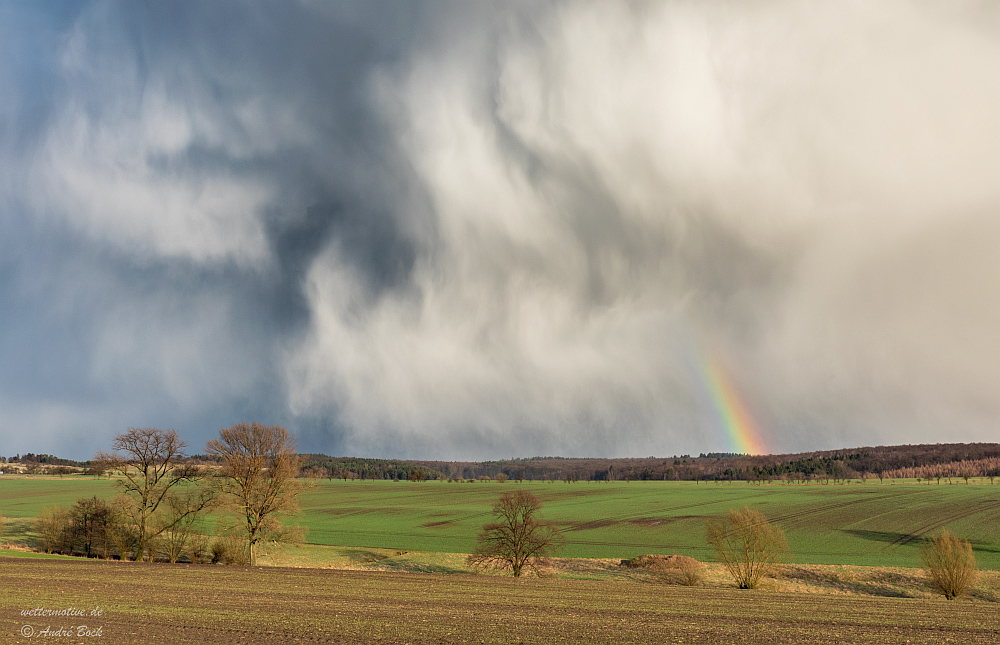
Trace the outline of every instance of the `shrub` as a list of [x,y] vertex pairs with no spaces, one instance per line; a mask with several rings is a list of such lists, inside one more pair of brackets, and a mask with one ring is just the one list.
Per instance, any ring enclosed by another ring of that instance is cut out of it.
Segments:
[[146,557],[148,562],[152,562],[160,560],[164,556],[165,544],[165,536],[161,533],[147,538],[146,545]]
[[193,535],[188,550],[188,556],[191,562],[196,564],[211,562],[213,554],[208,537],[201,535]]
[[670,568],[669,560],[676,556],[670,556],[653,554],[641,555],[631,559],[621,561],[621,566],[629,568],[648,569],[656,571],[663,570]]
[[211,553],[211,564],[245,565],[249,564],[249,553],[248,542],[240,525],[232,518],[223,516],[216,521],[215,530],[216,537],[212,540],[210,549]]
[[943,529],[940,534],[925,541],[922,548],[922,556],[926,570],[932,586],[950,600],[963,595],[976,584],[978,573],[975,559],[970,542],[960,538]]
[[625,567],[647,569],[655,572],[661,581],[673,584],[678,584],[686,586],[697,586],[701,581],[705,565],[694,558],[680,555],[643,555],[627,560],[623,560],[621,565]]
[[73,546],[72,523],[67,509],[52,506],[44,509],[34,523],[34,529],[38,536],[39,547],[47,553],[59,552],[71,554]]
[[212,544],[211,551],[212,556],[211,561],[213,564],[222,563],[229,565],[247,565],[249,562],[249,555],[246,539],[235,535],[230,534],[217,536]]
[[702,580],[702,576],[706,565],[693,558],[682,556],[672,556],[669,568],[660,574],[660,578],[664,581],[673,584],[679,584],[685,586],[697,586]]
[[739,588],[744,589],[755,589],[762,578],[775,572],[778,566],[788,553],[788,548],[784,533],[780,527],[772,526],[761,512],[744,507],[742,510],[730,509],[728,517],[718,520],[708,520],[706,524],[708,542],[714,548]]
[[139,540],[138,532],[135,526],[128,521],[126,508],[131,504],[130,499],[123,495],[119,495],[112,504],[116,519],[106,527],[105,541],[109,546],[111,552],[116,552],[121,560],[134,559],[138,557],[137,552]]

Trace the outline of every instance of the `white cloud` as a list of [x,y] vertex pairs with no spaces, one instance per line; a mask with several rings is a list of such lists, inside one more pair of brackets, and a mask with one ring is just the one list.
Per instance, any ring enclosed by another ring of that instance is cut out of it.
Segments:
[[[963,396],[996,413],[983,395],[1000,384],[1000,374],[976,352],[994,343],[979,310],[1000,311],[992,283],[974,277],[996,273],[996,259],[981,250],[1000,240],[997,229],[975,223],[983,208],[1000,203],[995,180],[1000,151],[998,45],[966,12],[906,2],[813,7],[666,2],[642,9],[615,3],[573,3],[534,15],[526,27],[473,25],[453,39],[438,39],[402,70],[381,76],[377,96],[429,198],[439,239],[417,259],[413,293],[370,296],[334,253],[320,258],[309,277],[314,328],[290,358],[291,401],[299,413],[340,413],[360,449],[398,435],[444,450],[473,434],[500,449],[620,452],[710,448],[718,441],[682,357],[688,329],[731,356],[743,386],[767,422],[767,442],[777,450],[869,441],[871,437],[931,439],[940,417],[963,413]],[[986,415],[970,411],[960,424],[968,437],[986,437]]]

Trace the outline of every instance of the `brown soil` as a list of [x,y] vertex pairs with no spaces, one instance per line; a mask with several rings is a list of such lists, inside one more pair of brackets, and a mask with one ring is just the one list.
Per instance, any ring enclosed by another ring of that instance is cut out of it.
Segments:
[[[37,634],[45,628],[101,628],[101,636],[46,639],[66,643],[362,643],[796,643],[934,644],[945,643],[992,644],[1000,641],[1000,614],[995,603],[973,600],[908,599],[677,587],[636,581],[600,581],[535,578],[524,580],[478,576],[278,568],[257,568],[4,558],[0,563],[3,583],[0,602],[5,624],[0,633],[0,643],[30,643],[20,632],[27,626]],[[23,616],[22,609],[83,609],[87,616],[75,618]],[[88,614],[99,607],[101,616]]]

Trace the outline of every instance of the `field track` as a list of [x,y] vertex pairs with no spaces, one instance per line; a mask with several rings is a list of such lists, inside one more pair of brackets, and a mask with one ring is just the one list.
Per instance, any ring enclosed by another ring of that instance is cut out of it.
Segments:
[[[747,643],[972,644],[1000,643],[1000,613],[992,602],[859,597],[675,587],[655,584],[452,575],[381,573],[308,569],[218,567],[87,561],[81,562],[4,558],[0,563],[4,588],[0,598],[4,620],[1,643],[57,642],[110,644],[365,643]],[[42,638],[39,633],[47,627],[76,629],[83,624],[102,633],[93,637]],[[21,616],[22,609],[82,609],[89,615],[81,618],[50,618]],[[100,617],[88,613],[100,607]],[[21,636],[32,631],[34,639]]]
[[981,507],[971,510],[964,510],[927,524],[925,524],[914,530],[908,535],[904,536],[889,544],[888,547],[909,544],[939,528],[941,528],[950,523],[963,519],[980,512],[987,511],[994,511],[1000,508],[1000,503],[982,503]]

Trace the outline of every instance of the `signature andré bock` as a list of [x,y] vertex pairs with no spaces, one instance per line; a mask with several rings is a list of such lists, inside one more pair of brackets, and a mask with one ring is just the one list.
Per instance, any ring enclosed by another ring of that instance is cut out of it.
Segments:
[[[25,624],[20,628],[20,635],[25,638],[42,637],[98,637],[103,636],[103,626],[84,625],[54,626],[50,625],[40,626]],[[40,617],[44,618],[59,617],[77,618],[92,617],[101,617],[104,612],[99,606],[89,610],[72,607],[59,609],[52,609],[41,607],[36,607],[29,609],[22,609],[20,613],[22,617]]]

